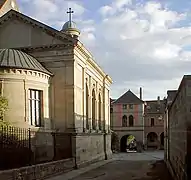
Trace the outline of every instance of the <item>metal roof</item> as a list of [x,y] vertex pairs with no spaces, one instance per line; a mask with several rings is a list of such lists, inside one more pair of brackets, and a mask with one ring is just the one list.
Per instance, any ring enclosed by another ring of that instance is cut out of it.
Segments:
[[51,73],[42,66],[39,61],[30,55],[27,54],[21,51],[12,49],[0,49],[0,68],[7,68],[24,69],[28,69],[43,72],[50,75],[53,73]]

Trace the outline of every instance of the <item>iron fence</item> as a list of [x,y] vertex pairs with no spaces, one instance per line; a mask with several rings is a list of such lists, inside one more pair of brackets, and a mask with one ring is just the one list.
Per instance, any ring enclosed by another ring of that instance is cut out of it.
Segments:
[[18,128],[9,126],[1,126],[0,129],[0,169],[8,169],[21,167],[26,165],[30,165],[31,160],[31,156],[32,154],[30,144],[31,146],[30,139],[30,131],[27,129]]
[[[38,143],[38,148],[34,141],[33,143],[33,138],[34,132],[29,129],[20,128],[9,126],[0,126],[0,170],[3,170],[23,167],[41,163],[44,163],[36,159],[36,154],[35,150],[39,149],[39,145]],[[70,158],[72,158],[72,136],[73,135],[60,132],[49,132],[51,137],[52,137],[51,140],[53,145],[48,148],[52,148],[53,150],[53,158],[48,160],[49,162],[52,161],[65,159]],[[36,132],[38,135],[41,134],[41,136],[45,138],[43,132]],[[42,149],[44,150],[46,145],[42,145]]]

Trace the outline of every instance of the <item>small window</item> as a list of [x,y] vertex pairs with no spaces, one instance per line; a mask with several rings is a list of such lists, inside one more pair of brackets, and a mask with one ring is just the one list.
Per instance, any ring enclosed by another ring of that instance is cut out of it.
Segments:
[[129,104],[129,109],[133,109],[133,104]]
[[154,126],[154,118],[151,118],[151,126]]
[[125,104],[123,104],[123,109],[127,109],[127,105]]
[[37,90],[29,89],[28,94],[29,92],[29,100],[28,98],[29,104],[29,121],[30,125],[37,126],[35,127],[40,127],[42,124],[41,120],[42,110],[42,91]]

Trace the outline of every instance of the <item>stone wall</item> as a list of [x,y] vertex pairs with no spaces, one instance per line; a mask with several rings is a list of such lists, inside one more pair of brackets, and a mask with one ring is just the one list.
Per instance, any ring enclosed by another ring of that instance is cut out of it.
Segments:
[[64,160],[56,161],[53,162],[42,164],[35,165],[21,168],[20,169],[16,169],[4,171],[0,171],[0,179],[3,180],[11,180],[30,179],[42,179],[50,177],[54,175],[60,174],[68,171],[73,169],[74,167],[74,159],[68,159]]
[[111,148],[111,134],[97,133],[92,133],[88,135],[89,134],[86,133],[82,134],[77,134],[74,138],[73,140],[76,142],[76,155],[75,153],[76,158],[76,162],[78,167],[85,166],[91,163],[93,163],[97,161],[103,160],[111,158],[111,153],[112,155]]
[[189,76],[184,76],[182,80],[176,95],[172,103],[168,109],[168,125],[169,127],[167,131],[168,139],[167,144],[168,142],[168,147],[169,159],[166,159],[167,165],[175,179],[180,180],[187,180],[191,178],[188,176],[188,172],[189,172],[187,168],[190,166],[190,162],[189,155],[190,154],[189,149],[190,144],[189,140],[190,136],[190,132],[189,125],[190,125],[191,113],[190,109],[191,105],[191,92],[190,94],[191,86],[191,76],[187,75]]

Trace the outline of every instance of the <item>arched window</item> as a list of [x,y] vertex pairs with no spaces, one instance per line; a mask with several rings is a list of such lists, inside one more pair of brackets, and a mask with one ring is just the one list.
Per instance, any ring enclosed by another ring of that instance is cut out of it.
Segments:
[[127,116],[125,114],[122,118],[122,125],[123,127],[127,127]]
[[92,93],[92,129],[96,130],[94,129],[96,129],[96,118],[95,120],[96,112],[96,100],[95,91],[93,88]]
[[134,126],[134,118],[131,114],[129,117],[129,125],[130,127]]
[[89,129],[89,107],[88,109],[89,105],[89,95],[88,90],[88,86],[86,83],[86,129]]
[[99,93],[99,103],[98,101],[99,105],[98,103],[99,116],[98,119],[99,117],[98,121],[99,129],[100,131],[102,129],[101,118],[101,109],[102,111],[101,104],[101,95]]

